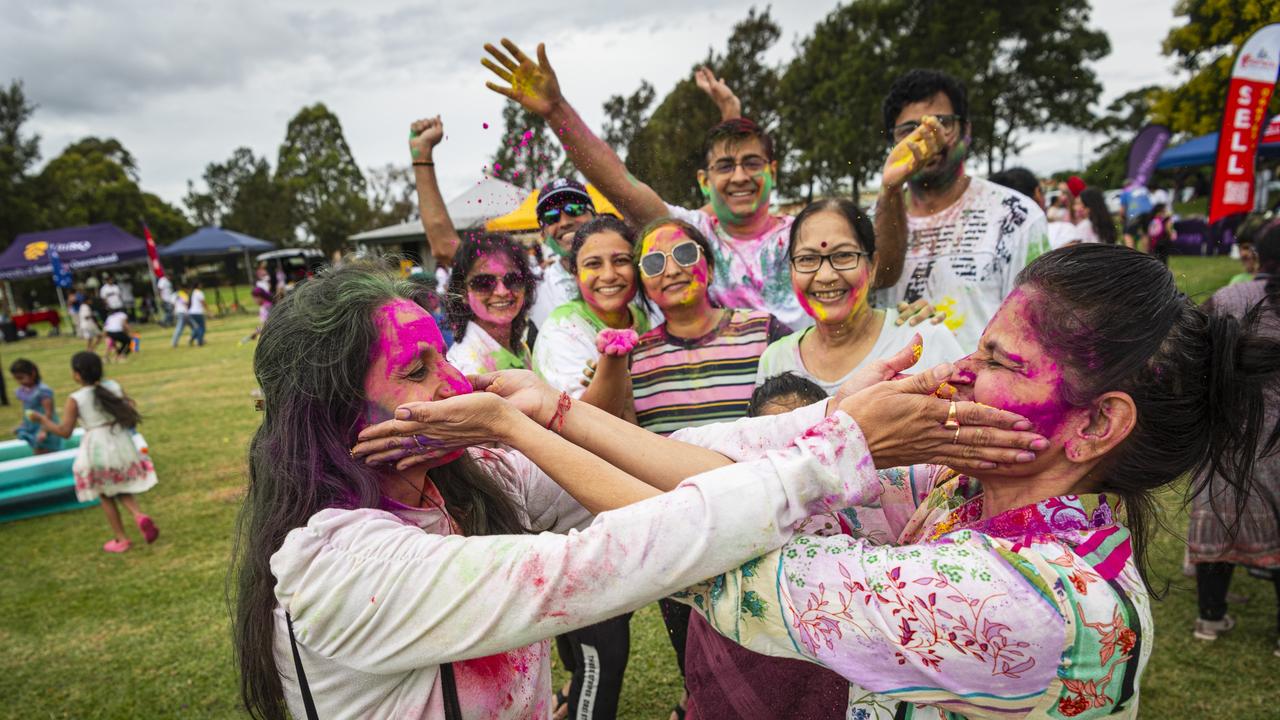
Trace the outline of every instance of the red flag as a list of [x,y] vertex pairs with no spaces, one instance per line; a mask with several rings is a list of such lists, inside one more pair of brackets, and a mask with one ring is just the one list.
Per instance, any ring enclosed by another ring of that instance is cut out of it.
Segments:
[[1209,217],[1211,223],[1232,214],[1252,211],[1254,203],[1255,174],[1254,161],[1266,110],[1280,71],[1280,22],[1262,27],[1245,41],[1234,63],[1219,139]]
[[144,238],[146,242],[149,259],[152,271],[157,279],[163,278],[165,274],[158,257],[158,252],[157,247],[148,226],[143,221]]

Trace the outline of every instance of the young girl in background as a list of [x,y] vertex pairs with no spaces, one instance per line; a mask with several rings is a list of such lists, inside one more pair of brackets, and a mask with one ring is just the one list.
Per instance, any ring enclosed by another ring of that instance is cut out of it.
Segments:
[[117,382],[103,379],[103,363],[97,354],[81,351],[71,358],[72,377],[82,386],[67,399],[61,423],[56,423],[43,413],[33,412],[30,417],[48,432],[63,438],[69,438],[78,420],[86,428],[73,467],[77,499],[83,502],[99,498],[114,536],[102,548],[108,553],[123,553],[132,546],[125,533],[116,502],[117,498],[129,511],[147,543],[153,543],[159,533],[155,524],[140,508],[135,495],[150,489],[157,481],[152,462],[135,447],[130,431],[140,422],[140,415]]
[[37,366],[28,359],[18,359],[11,364],[10,372],[19,385],[14,394],[23,406],[24,414],[22,423],[15,430],[15,435],[26,442],[36,455],[62,450],[62,438],[55,435],[51,435],[28,416],[37,411],[58,421],[54,406],[54,392],[50,387],[43,383]]

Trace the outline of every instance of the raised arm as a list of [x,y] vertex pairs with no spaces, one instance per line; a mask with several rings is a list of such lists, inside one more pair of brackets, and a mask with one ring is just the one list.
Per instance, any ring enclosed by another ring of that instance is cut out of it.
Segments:
[[412,159],[421,220],[433,256],[439,264],[450,265],[460,243],[460,239],[450,218],[438,184],[433,155],[434,147],[443,139],[444,131],[440,116],[414,121],[410,127],[409,147]]
[[741,118],[741,104],[740,100],[722,79],[717,78],[709,68],[702,66],[695,71],[695,83],[715,104],[720,112],[721,122]]
[[906,206],[903,187],[907,180],[937,153],[942,143],[943,131],[939,122],[933,116],[926,116],[918,127],[892,149],[882,171],[881,192],[877,200],[874,218],[876,241],[877,266],[874,287],[890,287],[899,280],[904,264],[907,240]]
[[561,93],[556,75],[549,62],[543,44],[538,44],[536,64],[511,41],[504,38],[501,43],[505,51],[487,43],[484,48],[495,59],[483,58],[482,63],[500,79],[502,83],[486,82],[488,88],[518,103],[528,110],[546,119],[554,134],[559,138],[573,163],[599,191],[618,207],[632,224],[641,226],[668,213],[665,203],[650,187],[632,177],[621,160],[609,145],[595,135]]

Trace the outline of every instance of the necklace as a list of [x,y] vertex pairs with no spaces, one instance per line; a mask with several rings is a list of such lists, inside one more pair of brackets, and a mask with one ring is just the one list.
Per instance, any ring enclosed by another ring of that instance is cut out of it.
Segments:
[[411,488],[419,492],[419,498],[415,506],[421,509],[426,501],[426,486],[427,480],[425,476],[420,486],[415,485],[410,481],[406,479],[401,475],[397,474],[397,477]]

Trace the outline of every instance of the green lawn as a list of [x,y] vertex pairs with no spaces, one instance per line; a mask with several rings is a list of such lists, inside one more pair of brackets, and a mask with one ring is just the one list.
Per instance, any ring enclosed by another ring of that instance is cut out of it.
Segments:
[[[107,368],[139,402],[161,484],[140,499],[162,529],[155,546],[138,545],[124,556],[107,556],[98,548],[109,536],[100,509],[94,508],[0,526],[0,698],[0,718],[240,718],[223,590],[233,525],[242,487],[246,443],[258,420],[250,399],[252,346],[236,346],[255,322],[251,315],[211,321],[207,348],[170,348],[160,329],[143,330],[142,353],[127,365]],[[1234,589],[1251,597],[1248,604],[1234,609],[1241,623],[1232,637],[1213,644],[1196,643],[1189,635],[1195,613],[1194,584],[1178,572],[1183,549],[1177,536],[1186,525],[1175,498],[1168,499],[1166,522],[1174,532],[1161,535],[1153,553],[1159,578],[1171,582],[1166,599],[1154,604],[1159,637],[1142,685],[1144,717],[1278,717],[1280,660],[1273,658],[1275,599],[1269,586],[1240,573]],[[655,606],[635,615],[630,665],[623,697],[623,718],[664,718],[678,695],[674,658]],[[66,360],[82,344],[69,338],[40,338],[0,348],[4,365],[21,356],[37,361],[61,401],[73,389]],[[1237,271],[1238,264],[1225,259],[1174,258],[1174,271],[1192,295],[1207,291]],[[18,423],[18,407],[0,408],[0,428]]]

